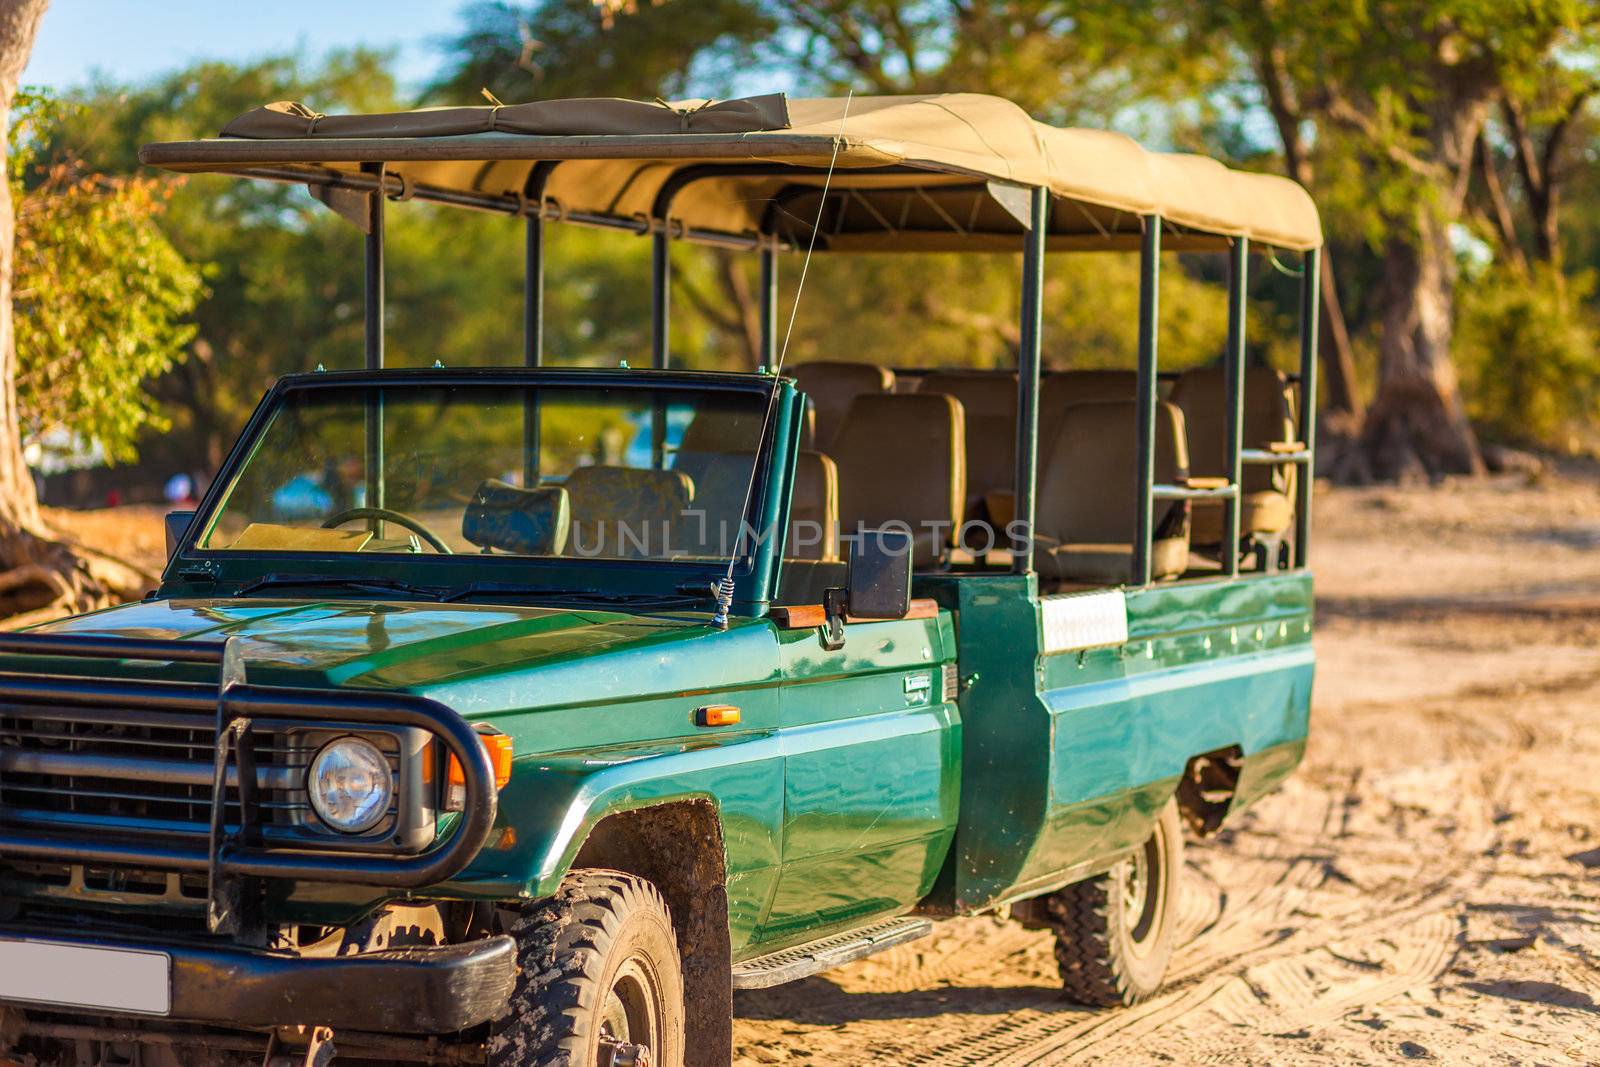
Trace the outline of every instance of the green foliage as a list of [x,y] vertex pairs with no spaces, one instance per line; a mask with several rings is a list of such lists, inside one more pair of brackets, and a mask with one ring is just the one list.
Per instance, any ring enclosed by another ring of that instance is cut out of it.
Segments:
[[448,45],[453,59],[428,96],[449,103],[480,103],[483,89],[506,101],[597,95],[645,98],[719,92],[751,63],[753,46],[776,28],[757,0],[696,0],[692,2],[598,3],[593,0],[544,0],[526,5],[497,0],[477,0],[462,9],[463,31]]
[[23,93],[13,107],[8,160],[16,213],[13,289],[18,401],[25,438],[72,453],[91,448],[113,462],[136,457],[135,443],[141,432],[167,427],[145,385],[180,361],[195,329],[186,320],[204,291],[200,275],[167,239],[157,222],[167,205],[170,182],[87,174],[72,162],[43,155],[67,111],[58,101]]
[[1575,451],[1587,445],[1600,409],[1600,328],[1591,306],[1597,277],[1591,271],[1564,280],[1548,268],[1537,270],[1531,278],[1511,270],[1494,270],[1463,289],[1460,298],[1455,351],[1471,416],[1490,436],[1512,443]]

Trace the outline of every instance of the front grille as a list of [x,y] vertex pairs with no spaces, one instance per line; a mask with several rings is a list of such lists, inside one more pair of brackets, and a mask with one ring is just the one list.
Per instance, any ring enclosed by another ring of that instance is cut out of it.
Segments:
[[[79,828],[206,835],[211,817],[215,728],[214,717],[173,712],[92,708],[75,709],[69,719],[56,712],[44,715],[16,706],[0,708],[0,824],[30,827]],[[259,724],[253,730],[258,798],[254,820],[268,840],[328,839],[306,798],[304,778],[310,762],[322,744],[343,732]],[[237,767],[230,760],[223,819],[230,830],[238,828],[240,819]],[[385,752],[397,773],[401,764],[400,740],[392,733],[365,734]],[[392,833],[398,814],[397,803],[372,835]]]
[[[83,824],[205,833],[210,819],[215,728],[212,717],[163,712],[85,709],[69,719],[36,717],[19,708],[0,711],[0,821],[24,825]],[[288,735],[256,732],[261,823],[303,823],[310,813],[301,782],[310,755],[289,742]],[[231,766],[225,818],[230,826],[238,825],[237,774]]]

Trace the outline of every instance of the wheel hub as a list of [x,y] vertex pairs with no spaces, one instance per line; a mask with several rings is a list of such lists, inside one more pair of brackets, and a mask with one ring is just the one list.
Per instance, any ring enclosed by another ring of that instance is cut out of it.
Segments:
[[651,1067],[652,1060],[648,1046],[601,1037],[598,1067]]

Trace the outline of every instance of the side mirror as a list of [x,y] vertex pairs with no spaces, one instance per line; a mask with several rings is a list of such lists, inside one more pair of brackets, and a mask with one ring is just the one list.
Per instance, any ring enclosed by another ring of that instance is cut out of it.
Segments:
[[169,512],[164,516],[166,551],[168,561],[172,559],[185,536],[196,514],[194,510],[178,510]]
[[909,613],[913,556],[912,536],[909,530],[880,529],[876,530],[859,530],[850,545],[848,580],[848,611],[851,616],[869,619],[900,619]]
[[824,649],[835,651],[844,646],[846,617],[861,620],[884,620],[904,618],[909,612],[913,554],[912,538],[909,530],[884,529],[872,530],[861,529],[850,539],[847,588],[829,588],[824,591],[823,602],[825,619],[821,639]]

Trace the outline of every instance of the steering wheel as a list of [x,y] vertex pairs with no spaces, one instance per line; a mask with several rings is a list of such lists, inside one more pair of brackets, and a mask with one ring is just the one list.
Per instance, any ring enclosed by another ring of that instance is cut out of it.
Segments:
[[321,527],[329,529],[354,521],[364,519],[377,519],[392,522],[409,530],[417,535],[436,551],[443,554],[453,554],[451,549],[437,535],[421,522],[402,513],[381,507],[355,507],[340,512],[324,521]]

